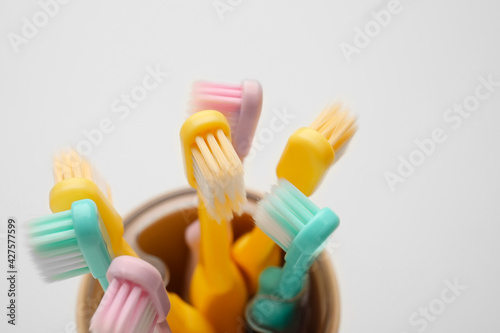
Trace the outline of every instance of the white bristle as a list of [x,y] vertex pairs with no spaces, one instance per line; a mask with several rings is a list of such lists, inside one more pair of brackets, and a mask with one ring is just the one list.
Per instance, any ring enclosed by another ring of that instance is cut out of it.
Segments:
[[315,205],[296,188],[283,178],[278,185],[273,186],[270,193],[266,194],[262,200],[258,203],[254,216],[254,220],[257,226],[277,243],[282,248],[287,251],[297,234],[304,226],[320,209]]
[[150,302],[149,301],[145,310],[144,309],[144,314],[140,317],[141,319],[135,329],[134,332],[150,332],[152,325],[155,325],[157,316],[156,311],[154,305]]
[[243,168],[242,164],[230,142],[222,130],[217,130],[216,137],[212,134],[208,134],[205,138],[200,137],[196,137],[196,148],[192,149],[194,176],[197,183],[197,188],[209,214],[217,221],[226,220],[231,220],[234,212],[241,215],[242,207],[246,202],[246,196],[243,177]]
[[44,281],[49,282],[57,281],[66,279],[85,274],[90,272],[87,264],[80,251],[47,257],[43,257],[34,251],[30,251],[32,259],[40,274]]
[[151,332],[158,319],[158,315],[155,307],[148,294],[145,293],[141,287],[122,280],[113,279],[91,320],[91,332],[98,333],[144,333]]
[[70,213],[65,212],[42,217],[30,222],[28,231],[31,250],[31,256],[40,273],[44,280],[51,282],[65,279],[84,274],[89,273],[88,265],[83,256],[77,242]]
[[294,236],[288,232],[288,229],[283,229],[271,215],[270,211],[275,209],[266,203],[265,198],[259,202],[254,215],[254,220],[257,226],[263,231],[271,238],[282,248],[286,251],[290,246],[293,240]]

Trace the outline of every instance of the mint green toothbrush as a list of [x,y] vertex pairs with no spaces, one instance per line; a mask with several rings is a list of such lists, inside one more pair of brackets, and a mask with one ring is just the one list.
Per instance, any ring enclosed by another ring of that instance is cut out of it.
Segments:
[[49,215],[30,221],[29,230],[30,244],[32,248],[35,262],[44,278],[49,281],[58,281],[85,274],[90,272],[99,282],[105,291],[109,285],[106,277],[106,273],[112,260],[115,256],[111,248],[109,236],[104,226],[95,203],[90,198],[73,202],[70,210]]
[[263,332],[291,332],[299,300],[306,284],[309,268],[325,246],[328,238],[339,225],[339,218],[331,209],[327,208],[320,209],[295,187],[285,179],[280,179],[278,186],[274,186],[271,192],[264,197],[259,203],[254,218],[256,225],[271,238],[286,252],[284,268],[272,267],[265,270],[260,276],[258,293],[247,307],[246,312],[248,324],[255,330]]

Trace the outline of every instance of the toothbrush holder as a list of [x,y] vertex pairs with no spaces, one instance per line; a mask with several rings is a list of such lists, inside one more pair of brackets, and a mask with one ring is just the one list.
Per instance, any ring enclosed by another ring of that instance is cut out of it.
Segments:
[[[125,231],[124,236],[127,241],[141,257],[157,267],[168,284],[167,289],[182,296],[186,296],[185,270],[188,260],[189,250],[184,240],[184,232],[187,226],[197,219],[197,196],[195,190],[189,188],[167,193],[151,200],[140,206],[124,218]],[[323,251],[310,270],[309,282],[301,309],[301,319],[296,331],[312,333],[338,333],[340,318],[340,302],[338,285],[331,258],[327,251]],[[78,295],[76,314],[78,333],[88,333],[90,320],[98,305],[103,294],[100,284],[89,275],[85,275],[82,279]],[[234,219],[232,225],[235,240],[253,227],[252,216],[258,200],[262,197],[259,193],[247,190],[248,201],[244,209],[244,214]],[[240,332],[250,332],[242,317]]]

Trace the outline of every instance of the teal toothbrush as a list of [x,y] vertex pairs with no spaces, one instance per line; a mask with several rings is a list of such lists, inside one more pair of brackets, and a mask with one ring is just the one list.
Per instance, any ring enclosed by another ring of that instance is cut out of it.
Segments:
[[90,272],[99,282],[105,291],[109,285],[106,277],[106,273],[112,260],[115,256],[111,248],[109,236],[104,226],[95,203],[90,198],[73,202],[71,210],[48,215],[34,220],[30,223],[29,230],[30,243],[33,251],[35,262],[44,278],[49,281],[58,281],[85,274]]
[[307,282],[309,268],[327,244],[327,239],[339,225],[339,217],[329,208],[320,209],[295,187],[286,180],[280,179],[278,186],[274,186],[271,192],[264,197],[259,203],[254,218],[256,224],[286,252],[284,268],[270,267],[263,272],[259,279],[259,289],[257,294],[247,307],[246,312],[247,321],[253,329],[264,332],[289,332],[293,329],[289,326],[294,322],[299,300]]

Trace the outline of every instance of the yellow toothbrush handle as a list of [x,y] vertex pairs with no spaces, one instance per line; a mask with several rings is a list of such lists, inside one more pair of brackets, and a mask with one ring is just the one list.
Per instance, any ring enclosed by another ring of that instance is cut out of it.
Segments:
[[224,290],[232,283],[231,278],[231,261],[230,250],[232,241],[228,232],[228,222],[223,220],[219,223],[212,219],[208,214],[201,197],[199,201],[198,216],[200,223],[200,257],[199,264],[202,268],[206,278],[213,286],[214,290]]
[[249,291],[252,295],[256,293],[258,286],[258,282],[260,274],[264,269],[270,266],[280,266],[282,259],[282,254],[280,248],[275,244],[273,240],[266,235],[261,229],[254,227],[251,231],[238,239],[235,243],[232,249],[232,255],[235,261],[244,274],[246,278]]
[[168,292],[171,307],[166,319],[173,333],[179,332],[186,333],[216,333],[212,326],[204,316],[196,309],[182,300],[177,294]]
[[231,257],[230,249],[231,245],[231,239],[226,220],[219,223],[209,217],[203,204],[200,199],[199,210],[199,217],[201,230],[200,249],[200,259],[193,275],[190,287],[190,298],[193,304],[210,322],[218,332],[237,333],[243,322],[238,320],[243,318],[248,295],[244,279]]
[[84,199],[89,199],[95,202],[110,238],[112,249],[116,256],[126,255],[139,257],[136,253],[123,238],[124,229],[122,219],[116,211],[109,201],[95,183],[85,178],[71,178],[60,181],[51,189],[49,197],[50,207],[53,213],[70,210],[73,202]]

